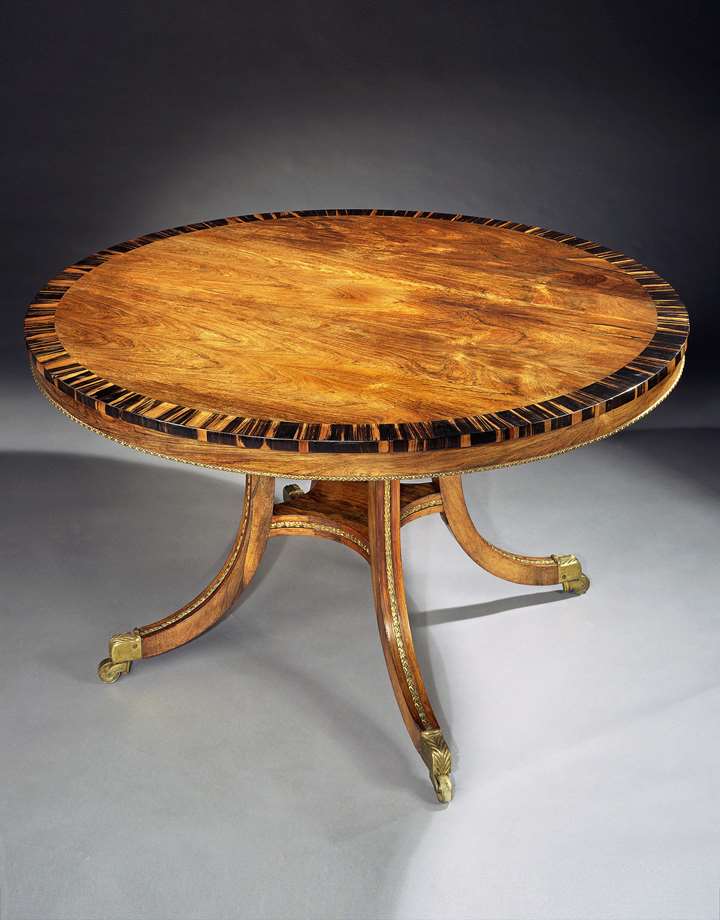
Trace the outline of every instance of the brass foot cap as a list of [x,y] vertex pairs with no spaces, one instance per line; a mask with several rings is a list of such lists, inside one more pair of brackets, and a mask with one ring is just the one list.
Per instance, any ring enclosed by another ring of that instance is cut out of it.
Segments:
[[453,784],[450,775],[443,774],[437,777],[433,777],[433,783],[438,801],[444,804],[449,803],[453,797]]
[[420,738],[420,753],[429,770],[430,778],[436,793],[439,802],[444,804],[452,801],[453,791],[453,786],[450,774],[452,764],[450,752],[440,729],[421,731]]
[[102,660],[99,665],[97,671],[99,677],[103,682],[110,683],[115,682],[121,675],[130,672],[131,662],[142,658],[142,639],[138,631],[130,633],[119,634],[112,636],[109,642],[109,657]]
[[590,581],[587,575],[582,572],[581,564],[575,555],[569,554],[565,555],[553,555],[552,557],[558,567],[558,576],[564,592],[573,593],[578,595],[583,594],[587,591],[590,585]]

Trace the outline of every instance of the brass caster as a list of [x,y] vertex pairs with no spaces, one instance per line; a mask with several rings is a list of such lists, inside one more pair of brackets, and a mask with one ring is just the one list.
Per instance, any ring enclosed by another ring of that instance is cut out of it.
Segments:
[[304,490],[296,484],[286,484],[283,489],[283,501],[286,502],[291,501],[293,497],[303,495],[305,494]]
[[585,593],[588,589],[590,585],[590,580],[582,571],[581,565],[576,556],[570,554],[566,555],[553,555],[552,557],[558,566],[559,578],[563,591],[580,595]]
[[563,585],[563,590],[579,595],[584,594],[588,589],[590,585],[590,581],[589,577],[582,573],[579,577],[568,584],[568,586]]
[[420,738],[420,754],[428,767],[431,781],[439,802],[446,804],[452,800],[453,792],[453,786],[450,774],[451,770],[451,754],[440,729],[421,731]]
[[99,663],[97,671],[98,676],[103,682],[112,683],[118,680],[121,675],[129,672],[131,665],[130,661],[114,663],[111,658],[105,658]]
[[102,660],[97,669],[98,676],[103,682],[113,683],[122,675],[130,671],[132,661],[142,658],[142,639],[138,632],[119,634],[112,636],[109,642],[109,657]]

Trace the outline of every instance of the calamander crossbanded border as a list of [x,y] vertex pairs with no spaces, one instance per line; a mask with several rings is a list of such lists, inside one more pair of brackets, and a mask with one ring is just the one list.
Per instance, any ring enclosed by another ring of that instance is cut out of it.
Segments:
[[[688,314],[673,288],[653,271],[612,249],[568,234],[496,219],[416,211],[330,209],[319,211],[285,212],[230,217],[165,230],[112,246],[74,264],[47,283],[28,309],[25,324],[26,342],[35,370],[54,389],[101,416],[172,436],[227,447],[262,448],[285,452],[318,453],[400,453],[463,448],[526,437],[576,425],[625,405],[653,389],[676,368],[685,352],[688,332]],[[243,417],[164,402],[148,394],[132,391],[86,367],[68,351],[58,334],[55,318],[62,299],[81,278],[138,248],[184,234],[200,234],[213,228],[263,221],[283,221],[354,216],[457,222],[557,242],[606,263],[633,280],[654,306],[657,319],[654,334],[638,354],[620,368],[587,385],[538,402],[483,414],[408,422],[348,423],[329,417],[325,423],[302,423],[280,418]]]

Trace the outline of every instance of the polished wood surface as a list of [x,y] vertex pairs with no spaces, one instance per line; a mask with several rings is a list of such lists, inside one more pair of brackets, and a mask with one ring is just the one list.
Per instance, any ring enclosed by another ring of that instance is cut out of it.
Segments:
[[69,354],[99,375],[123,387],[161,401],[244,418],[293,420],[318,425],[411,422],[484,414],[537,402],[595,382],[630,362],[648,345],[656,330],[656,308],[641,286],[617,267],[555,242],[468,224],[375,217],[340,217],[230,225],[159,241],[101,265],[68,291],[58,309],[56,329]]
[[[342,454],[349,473],[368,454],[405,456],[410,453],[457,451],[582,425],[643,396],[678,366],[687,338],[687,314],[670,286],[647,268],[601,245],[540,228],[457,215],[336,211],[254,215],[163,231],[101,252],[52,280],[28,311],[25,336],[37,372],[53,393],[71,398],[64,408],[77,416],[79,405],[103,419],[127,423],[126,440],[148,449],[144,432],[160,433],[213,450],[224,447],[275,454]],[[260,456],[255,469],[270,459]]]

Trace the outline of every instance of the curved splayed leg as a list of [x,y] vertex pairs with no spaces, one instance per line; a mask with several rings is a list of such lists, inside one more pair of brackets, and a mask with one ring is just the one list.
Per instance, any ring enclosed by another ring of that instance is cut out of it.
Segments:
[[249,584],[257,569],[268,539],[273,510],[274,478],[247,475],[242,517],[236,537],[227,559],[214,579],[191,601],[175,612],[159,620],[126,633],[113,636],[109,644],[109,657],[100,662],[97,675],[105,682],[113,682],[130,670],[132,661],[162,654],[188,642],[207,630],[225,615],[243,589]]
[[461,476],[440,477],[440,490],[442,495],[444,516],[449,528],[462,548],[476,563],[489,572],[511,582],[530,585],[548,585],[561,584],[564,591],[582,594],[589,588],[589,579],[582,571],[581,564],[574,555],[528,556],[514,553],[498,548],[483,538],[475,528],[465,502]]
[[415,654],[405,597],[400,546],[400,482],[387,480],[368,483],[368,516],[371,570],[376,610],[382,646],[391,682],[400,711],[412,741],[426,764],[438,801],[446,803],[452,799],[451,755],[429,700]]

